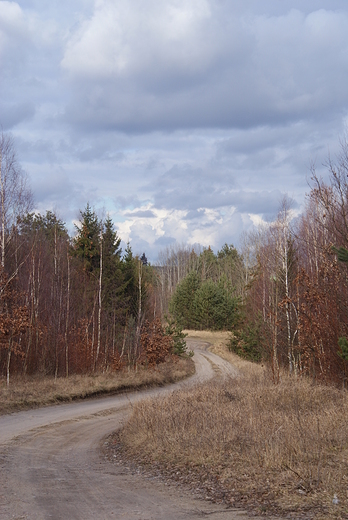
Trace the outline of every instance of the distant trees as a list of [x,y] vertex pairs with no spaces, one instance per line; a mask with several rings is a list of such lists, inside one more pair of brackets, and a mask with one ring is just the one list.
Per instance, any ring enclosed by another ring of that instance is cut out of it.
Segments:
[[[241,252],[227,243],[217,252],[198,246],[173,246],[160,253],[157,265],[149,265],[145,254],[135,256],[129,243],[122,254],[121,243],[110,217],[101,220],[89,204],[81,213],[75,236],[71,239],[63,221],[50,210],[44,215],[32,213],[32,198],[23,173],[18,165],[12,140],[3,133],[0,137],[0,373],[9,383],[11,374],[50,374],[56,377],[96,371],[116,370],[124,366],[135,368],[140,364],[155,365],[168,354],[185,352],[185,341],[180,327],[232,331],[230,349],[249,359],[269,361],[275,382],[279,380],[281,367],[286,367],[291,374],[307,374],[315,379],[346,384],[348,369],[348,147],[345,141],[337,161],[328,160],[329,179],[325,183],[312,168],[312,186],[302,215],[295,220],[287,199],[282,200],[276,221],[245,236]],[[163,318],[170,313],[166,325]]]
[[202,251],[201,247],[197,245],[193,246],[181,245],[176,244],[161,251],[158,256],[158,260],[156,266],[156,271],[158,287],[157,295],[159,311],[163,316],[169,312],[169,303],[172,296],[178,283],[180,283],[190,271],[197,269],[199,255]]
[[250,263],[247,290],[245,295],[243,317],[231,340],[231,349],[245,357],[257,359],[268,359],[273,370],[274,381],[278,381],[280,366],[286,366],[290,373],[307,374],[315,379],[346,384],[347,371],[348,305],[348,271],[347,266],[348,228],[348,147],[346,141],[336,162],[328,160],[329,180],[325,182],[317,177],[316,172],[312,168],[312,188],[308,196],[306,206],[301,216],[291,224],[291,210],[285,201],[281,206],[278,217],[275,222],[249,237],[248,247]]
[[242,259],[234,247],[225,244],[224,248],[215,255],[210,248],[203,250],[195,259],[195,267],[177,284],[169,305],[170,312],[184,328],[208,329],[213,330],[231,330],[238,318],[238,311],[243,290],[242,271]]
[[[54,213],[48,212],[44,215],[29,213],[17,216],[13,237],[8,243],[4,269],[0,264],[0,374],[6,374],[9,383],[11,373],[40,373],[58,376],[102,370],[114,370],[126,365],[135,367],[143,362],[146,345],[142,343],[142,329],[147,318],[151,319],[154,314],[152,300],[154,277],[153,272],[144,255],[141,259],[134,255],[129,244],[123,257],[119,239],[110,216],[102,221],[88,203],[85,210],[80,212],[80,221],[74,239],[70,238],[65,225]],[[157,354],[162,357],[170,342],[166,337],[150,359],[155,360]]]
[[250,236],[249,247],[254,249],[253,257],[255,262],[249,269],[249,280],[247,294],[244,304],[243,318],[240,323],[242,328],[236,330],[230,346],[237,352],[253,359],[261,357],[261,344],[263,347],[263,355],[270,359],[274,377],[278,378],[280,364],[288,363],[289,371],[293,371],[296,364],[294,346],[298,332],[297,312],[295,302],[296,289],[294,282],[298,273],[297,254],[292,231],[290,227],[291,213],[288,202],[285,198],[281,204],[277,219],[269,226]]
[[184,328],[193,329],[197,327],[196,318],[195,299],[197,292],[201,285],[201,280],[197,272],[192,271],[178,284],[171,300],[169,309],[173,315],[180,323]]

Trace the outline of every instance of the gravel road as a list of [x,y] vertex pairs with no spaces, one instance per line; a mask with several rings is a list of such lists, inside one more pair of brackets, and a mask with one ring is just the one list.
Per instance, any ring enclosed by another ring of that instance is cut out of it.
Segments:
[[120,427],[127,418],[133,403],[146,397],[172,391],[176,388],[189,385],[215,377],[217,373],[235,375],[236,371],[230,364],[206,350],[208,345],[196,340],[189,340],[188,345],[195,353],[196,374],[189,380],[163,388],[44,408],[7,415],[0,417],[0,519],[52,520],[107,520],[112,519],[143,520],[183,520],[203,518],[214,520],[240,520],[248,518],[246,514],[193,498],[189,494],[160,482],[135,474],[127,468],[107,462],[100,454],[105,437]]

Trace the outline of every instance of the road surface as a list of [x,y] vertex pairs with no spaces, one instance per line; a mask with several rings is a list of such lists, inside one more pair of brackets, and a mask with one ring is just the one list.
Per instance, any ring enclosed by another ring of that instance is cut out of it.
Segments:
[[132,403],[149,396],[172,391],[177,388],[213,378],[217,373],[235,375],[236,371],[230,364],[206,350],[208,345],[196,340],[189,340],[189,346],[195,353],[196,374],[189,380],[164,388],[44,408],[17,413],[0,417],[0,520],[104,520],[115,519],[138,520],[183,520],[205,518],[213,520],[240,520],[248,518],[246,514],[194,498],[190,494],[160,482],[135,474],[127,468],[107,461],[101,454],[101,449],[106,437],[122,425],[130,413]]

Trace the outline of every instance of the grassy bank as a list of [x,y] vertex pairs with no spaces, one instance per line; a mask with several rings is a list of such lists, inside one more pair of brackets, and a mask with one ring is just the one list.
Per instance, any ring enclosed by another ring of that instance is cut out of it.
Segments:
[[154,369],[145,369],[141,367],[137,372],[127,370],[114,373],[87,375],[75,375],[68,378],[57,378],[42,376],[28,377],[13,377],[8,389],[5,378],[0,379],[0,415],[26,409],[93,397],[146,387],[165,385],[185,378],[194,373],[194,365],[192,360],[180,358],[174,361],[169,360]]
[[[137,404],[130,420],[117,439],[118,449],[122,446],[123,454],[141,464],[161,471],[167,478],[179,480],[196,489],[200,487],[203,495],[238,506],[251,508],[259,513],[271,512],[297,518],[348,518],[348,393],[336,389],[313,384],[305,379],[295,379],[283,374],[279,385],[274,385],[265,369],[242,361],[239,367],[242,374],[238,379],[211,382],[201,386]],[[224,348],[221,338],[215,341],[214,349]],[[339,504],[332,503],[336,495]],[[231,355],[225,349],[224,356]]]

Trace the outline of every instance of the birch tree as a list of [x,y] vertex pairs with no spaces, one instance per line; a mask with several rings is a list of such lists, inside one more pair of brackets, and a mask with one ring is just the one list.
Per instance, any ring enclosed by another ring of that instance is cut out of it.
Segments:
[[20,217],[28,213],[32,208],[33,202],[31,192],[27,184],[27,178],[19,164],[16,154],[13,138],[7,134],[1,133],[0,136],[0,261],[3,269],[7,269],[7,253],[9,245],[15,235]]

